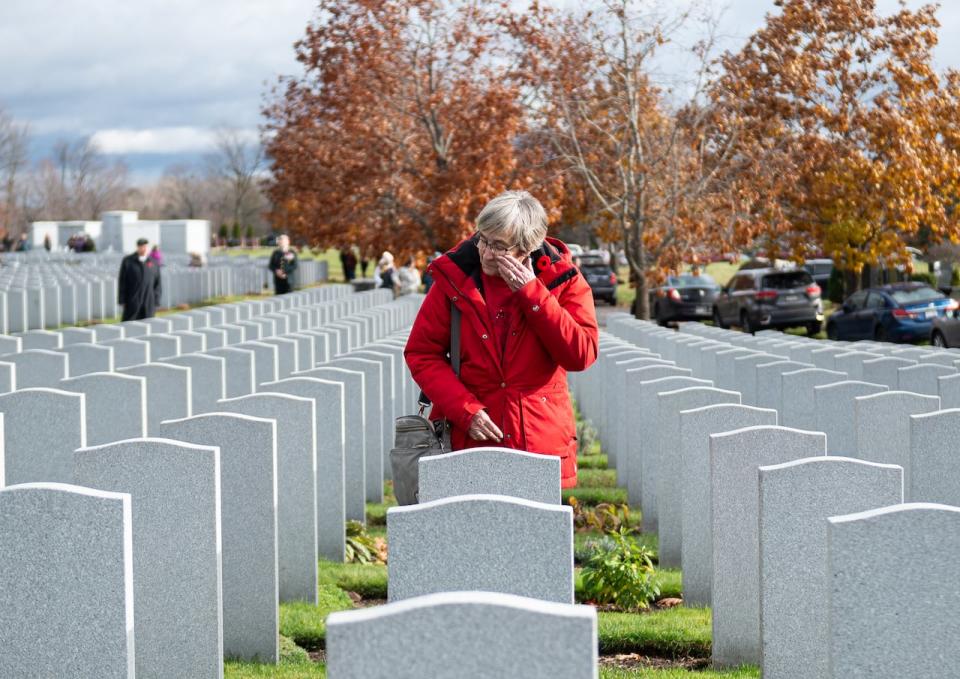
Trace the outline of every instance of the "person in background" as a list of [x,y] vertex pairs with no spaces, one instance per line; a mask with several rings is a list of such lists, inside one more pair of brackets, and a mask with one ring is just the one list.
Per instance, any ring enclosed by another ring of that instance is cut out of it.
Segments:
[[297,267],[297,255],[290,247],[289,235],[283,234],[277,238],[277,248],[271,255],[268,266],[274,276],[274,288],[277,295],[292,292],[292,279]]
[[345,282],[350,282],[356,278],[357,258],[353,251],[353,248],[349,246],[345,246],[340,251],[340,259],[344,275]]
[[161,294],[161,281],[160,268],[148,255],[149,240],[142,238],[137,241],[137,251],[127,256],[122,260],[118,281],[118,303],[123,306],[122,321],[152,318],[160,304]]
[[401,296],[418,292],[421,284],[421,278],[414,257],[410,257],[406,265],[402,266],[397,270],[395,290],[397,296]]
[[22,233],[19,238],[15,247],[15,251],[29,251],[31,248],[28,237],[27,233]]
[[51,239],[49,234],[45,234],[43,242],[44,249],[48,252],[50,252],[52,248],[52,244]]
[[149,257],[158,266],[163,266],[163,256],[160,250],[158,245],[153,245],[150,251]]
[[395,286],[396,278],[396,272],[393,254],[385,250],[380,259],[374,272],[375,287],[393,290]]
[[[570,252],[563,242],[547,236],[547,214],[539,201],[525,191],[509,191],[489,201],[476,219],[477,231],[430,265],[435,282],[417,314],[404,353],[413,378],[433,404],[430,419],[448,421],[453,451],[490,445],[560,457],[562,487],[574,487],[577,479],[577,442],[574,415],[567,387],[567,372],[587,370],[598,355],[598,327],[591,289],[572,262]],[[453,372],[447,355],[451,348],[451,304],[461,311],[461,368],[459,376]]]
[[424,293],[428,294],[434,282],[434,279],[432,274],[430,264],[443,254],[438,251],[435,251],[427,260],[427,268],[422,277],[424,288]]
[[[361,252],[359,260],[360,269],[362,278],[367,278],[367,270],[369,265],[372,258],[369,252],[365,253]],[[377,272],[375,268],[374,272],[374,279],[377,280]]]
[[81,243],[80,248],[83,252],[96,252],[96,245],[94,240],[89,234],[85,234],[82,239]]

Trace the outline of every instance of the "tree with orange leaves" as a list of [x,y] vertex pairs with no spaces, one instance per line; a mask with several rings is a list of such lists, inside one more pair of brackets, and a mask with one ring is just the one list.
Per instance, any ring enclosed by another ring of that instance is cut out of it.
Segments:
[[931,66],[939,26],[933,5],[914,11],[902,8],[891,16],[880,16],[873,0],[778,0],[779,14],[770,15],[741,51],[722,56],[723,74],[713,90],[713,102],[748,132],[737,139],[737,153],[754,161],[753,170],[739,178],[743,192],[750,195],[751,214],[764,229],[770,241],[800,259],[822,249],[847,274],[848,287],[856,287],[859,273],[865,265],[907,260],[906,246],[923,228],[931,241],[958,238],[958,213],[953,209],[960,186],[960,165],[957,154],[958,82],[956,73],[941,79]]
[[473,220],[487,200],[508,188],[533,191],[556,218],[563,181],[543,173],[543,150],[533,143],[515,85],[510,83],[497,59],[498,33],[489,4],[478,1],[455,3],[442,0],[321,0],[316,19],[295,47],[304,75],[283,79],[274,102],[266,109],[268,149],[274,177],[269,191],[275,207],[273,221],[312,243],[336,244],[355,243],[364,251],[390,249],[399,254],[448,248],[473,229]]
[[721,127],[725,122],[703,97],[709,78],[710,25],[705,38],[693,51],[699,67],[682,103],[656,85],[650,76],[655,55],[691,17],[689,10],[671,15],[654,12],[641,0],[605,0],[599,13],[574,14],[544,7],[535,1],[525,13],[512,16],[506,23],[517,44],[516,77],[528,91],[533,117],[558,163],[568,171],[590,203],[600,237],[622,245],[637,289],[635,315],[649,318],[648,288],[668,271],[731,242],[741,209],[727,187],[735,135]]

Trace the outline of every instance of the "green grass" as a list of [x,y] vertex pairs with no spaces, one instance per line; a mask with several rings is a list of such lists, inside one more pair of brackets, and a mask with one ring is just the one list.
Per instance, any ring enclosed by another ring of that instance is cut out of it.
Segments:
[[670,658],[695,657],[705,658],[711,655],[711,614],[709,609],[677,607],[640,614],[626,613],[608,613],[602,612],[598,613],[599,644],[600,654],[635,653]]
[[623,669],[602,667],[600,673],[600,679],[751,679],[761,677],[759,668],[753,667],[746,667],[729,670],[716,670],[710,669],[702,670],[641,668],[627,670]]
[[291,639],[299,646],[311,650],[323,647],[325,636],[325,620],[328,614],[335,611],[353,609],[353,603],[345,591],[334,584],[323,583],[319,587],[319,604],[315,606],[304,602],[282,603],[280,607],[280,630],[282,635]]
[[582,468],[578,470],[578,487],[585,488],[615,488],[617,484],[616,470],[604,469],[593,469],[589,468],[585,469]]
[[598,453],[578,457],[577,462],[579,470],[594,469],[608,469],[608,460],[607,455]]
[[570,488],[562,490],[562,496],[565,504],[570,496],[574,496],[582,505],[593,506],[602,503],[623,504],[627,503],[627,490],[619,487],[610,488],[579,487],[575,488]]
[[347,592],[354,592],[366,599],[387,599],[387,569],[385,565],[379,564],[343,564],[320,560],[318,568],[318,580],[321,584],[334,585]]
[[294,641],[285,636],[280,636],[280,663],[276,666],[253,663],[229,661],[225,662],[224,675],[225,679],[246,679],[252,677],[267,677],[275,679],[307,679],[317,677],[325,677],[326,673],[324,665],[313,662],[305,650],[296,645]]

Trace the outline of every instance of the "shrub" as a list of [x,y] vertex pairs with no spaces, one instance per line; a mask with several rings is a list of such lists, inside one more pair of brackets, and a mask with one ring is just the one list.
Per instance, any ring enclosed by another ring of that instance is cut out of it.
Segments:
[[618,531],[607,533],[614,543],[613,549],[599,550],[585,562],[582,571],[583,594],[586,598],[600,604],[612,604],[624,610],[645,610],[660,595],[660,587],[652,561],[653,552],[635,542],[629,535],[631,530],[622,525]]
[[598,553],[610,551],[616,549],[616,542],[610,537],[605,535],[598,538],[591,538],[587,540],[579,547],[575,545],[574,558],[575,563],[581,564],[587,562]]
[[842,303],[845,297],[845,285],[843,273],[838,267],[834,266],[831,272],[829,279],[826,293],[828,300],[836,304]]
[[604,533],[611,533],[616,532],[623,528],[630,528],[630,510],[628,505],[624,504],[601,503],[592,508],[581,503],[575,496],[570,496],[566,502],[573,508],[575,530],[584,531],[594,531]]
[[386,563],[387,555],[386,542],[381,538],[375,538],[369,535],[361,522],[351,520],[346,523],[346,562],[363,564],[378,563]]
[[951,273],[950,286],[954,288],[960,288],[960,266],[955,265],[951,267]]
[[933,273],[919,272],[915,272],[910,275],[910,280],[914,282],[920,282],[925,283],[935,288],[937,287],[938,283],[937,276]]
[[589,420],[578,420],[576,427],[576,434],[578,441],[578,447],[577,456],[585,456],[595,454],[594,448],[598,440],[598,432]]

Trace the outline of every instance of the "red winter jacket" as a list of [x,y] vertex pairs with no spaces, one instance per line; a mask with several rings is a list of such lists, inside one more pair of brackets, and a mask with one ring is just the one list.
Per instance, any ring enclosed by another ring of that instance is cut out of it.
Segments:
[[[453,450],[492,445],[470,439],[466,432],[475,413],[484,408],[505,436],[500,446],[561,457],[562,487],[576,486],[576,449],[575,423],[566,380],[566,371],[583,371],[597,359],[598,331],[591,289],[572,263],[568,249],[561,241],[549,238],[531,256],[536,278],[514,293],[516,305],[504,355],[494,334],[481,291],[481,266],[476,234],[433,262],[429,270],[435,281],[421,307],[405,349],[405,358],[415,381],[434,404],[431,418],[447,417],[452,425]],[[461,310],[461,376],[458,381],[446,357],[450,347],[451,302]]]

